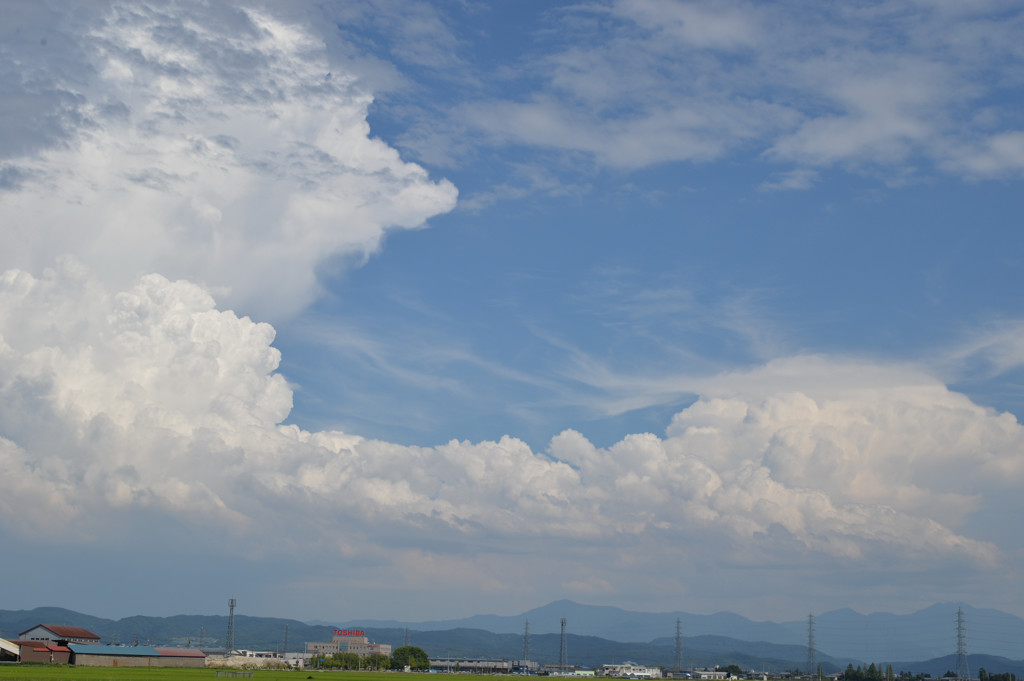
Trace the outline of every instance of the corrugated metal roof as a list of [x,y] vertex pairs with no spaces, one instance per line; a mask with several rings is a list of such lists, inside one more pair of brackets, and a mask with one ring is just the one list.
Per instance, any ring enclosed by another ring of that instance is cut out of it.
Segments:
[[156,650],[161,656],[170,657],[206,658],[206,655],[201,650],[192,648],[173,648],[157,647]]
[[99,636],[82,627],[44,624],[40,624],[17,634],[21,636],[39,627],[43,627],[62,638],[82,638],[100,640]]
[[20,654],[20,645],[13,641],[9,641],[0,637],[0,650],[4,650],[14,655]]
[[150,646],[125,646],[82,644],[72,644],[69,646],[76,655],[104,655],[127,656],[160,656],[156,649]]

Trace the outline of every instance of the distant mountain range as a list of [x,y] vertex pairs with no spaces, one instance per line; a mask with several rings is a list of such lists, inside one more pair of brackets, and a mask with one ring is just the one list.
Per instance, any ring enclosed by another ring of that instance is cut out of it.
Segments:
[[[294,620],[235,615],[235,644],[237,648],[283,650],[287,626],[288,650],[304,650],[305,642],[329,640],[335,627],[362,629],[375,641],[401,646],[408,630],[409,643],[422,647],[434,657],[486,657],[516,659],[522,657],[524,624],[529,621],[531,658],[546,664],[559,659],[561,617],[567,618],[567,646],[570,662],[589,666],[626,660],[670,666],[674,663],[676,620],[680,621],[684,666],[735,665],[772,671],[806,667],[809,620],[758,623],[732,613],[697,615],[682,612],[645,613],[604,606],[590,606],[562,600],[513,616],[482,615],[456,620],[417,622],[370,620],[306,623]],[[863,615],[847,608],[814,616],[815,659],[828,671],[866,663],[891,664],[896,671],[926,672],[938,677],[955,666],[957,604],[938,604],[906,616],[878,613]],[[212,648],[224,647],[227,616],[130,617],[114,621],[55,607],[18,611],[0,611],[0,636],[11,638],[39,623],[83,626],[100,635],[105,642],[146,643]],[[1013,673],[1024,676],[1024,619],[995,610],[974,608],[961,605],[965,617],[970,669]]]
[[[851,609],[839,609],[814,616],[815,648],[835,657],[865,660],[928,659],[956,653],[956,615],[958,607],[963,608],[970,652],[1014,659],[1024,657],[1024,619],[1000,611],[944,602],[905,616],[880,613],[863,615]],[[710,615],[696,615],[683,612],[652,613],[636,612],[608,606],[590,606],[563,599],[515,616],[479,615],[463,619],[409,623],[393,621],[364,620],[339,624],[387,628],[408,628],[425,631],[459,628],[481,629],[497,633],[522,633],[527,619],[533,633],[560,633],[560,618],[567,617],[569,633],[599,637],[615,641],[650,641],[674,637],[676,620],[680,621],[683,637],[707,635],[803,647],[805,661],[808,636],[808,619],[781,623],[752,621],[736,614],[724,612]]]

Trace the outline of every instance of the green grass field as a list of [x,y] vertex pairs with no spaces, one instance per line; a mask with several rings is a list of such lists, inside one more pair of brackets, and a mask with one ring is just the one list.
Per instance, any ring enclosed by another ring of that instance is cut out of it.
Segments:
[[[92,667],[37,665],[0,665],[0,681],[217,681],[216,668]],[[408,675],[391,672],[289,670],[254,670],[252,681],[306,681],[309,676],[315,681],[396,681],[404,677],[409,681],[425,681],[424,674]],[[467,681],[499,678],[491,676],[461,674],[454,678]]]

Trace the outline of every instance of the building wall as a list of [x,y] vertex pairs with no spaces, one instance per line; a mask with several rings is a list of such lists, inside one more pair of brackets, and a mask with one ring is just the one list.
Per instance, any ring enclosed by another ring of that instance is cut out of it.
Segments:
[[206,659],[202,657],[178,657],[162,656],[153,662],[154,666],[183,668],[181,667],[198,668],[202,668],[206,666]]
[[136,667],[164,666],[160,658],[156,658],[149,656],[128,656],[106,655],[88,655],[76,654],[74,664],[80,666]]
[[341,652],[339,643],[335,641],[329,642],[306,642],[306,652],[310,655],[330,655]]
[[329,642],[306,642],[306,652],[310,655],[317,655],[321,654],[328,655],[349,652],[363,657],[374,654],[380,654],[388,656],[392,655],[392,645],[371,643],[366,636],[336,636]]
[[68,643],[83,644],[97,644],[99,639],[91,638],[63,637],[57,635],[42,625],[39,625],[19,635],[19,639],[26,640],[51,642],[62,641],[67,641]]
[[389,644],[383,644],[369,643],[365,637],[360,640],[349,640],[347,649],[342,652],[354,653],[362,657],[374,654],[378,654],[390,656],[392,652],[392,646]]
[[517,662],[509,660],[493,660],[458,658],[439,658],[430,660],[431,669],[446,670],[450,669],[454,671],[510,672]]
[[62,664],[69,664],[71,655],[70,651],[35,650],[32,646],[21,646],[21,662],[28,662]]
[[601,671],[603,676],[641,678],[662,678],[662,674],[660,668],[654,667],[649,667],[632,663],[626,663],[622,664],[608,664],[602,665]]

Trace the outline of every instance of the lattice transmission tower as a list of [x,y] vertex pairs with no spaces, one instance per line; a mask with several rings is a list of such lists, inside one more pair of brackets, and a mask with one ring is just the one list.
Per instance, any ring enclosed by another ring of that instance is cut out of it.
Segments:
[[559,664],[561,673],[566,674],[568,669],[567,658],[566,633],[567,619],[563,617],[561,621],[560,658]]
[[957,679],[962,679],[966,680],[971,678],[967,660],[966,631],[965,621],[962,608],[958,607],[956,619],[956,636],[957,640],[956,657],[956,673]]
[[674,671],[679,672],[682,670],[682,647],[681,624],[680,619],[676,618],[675,639]]
[[808,614],[808,632],[807,655],[807,678],[813,678],[816,674],[816,654],[815,645],[814,622],[814,614]]

